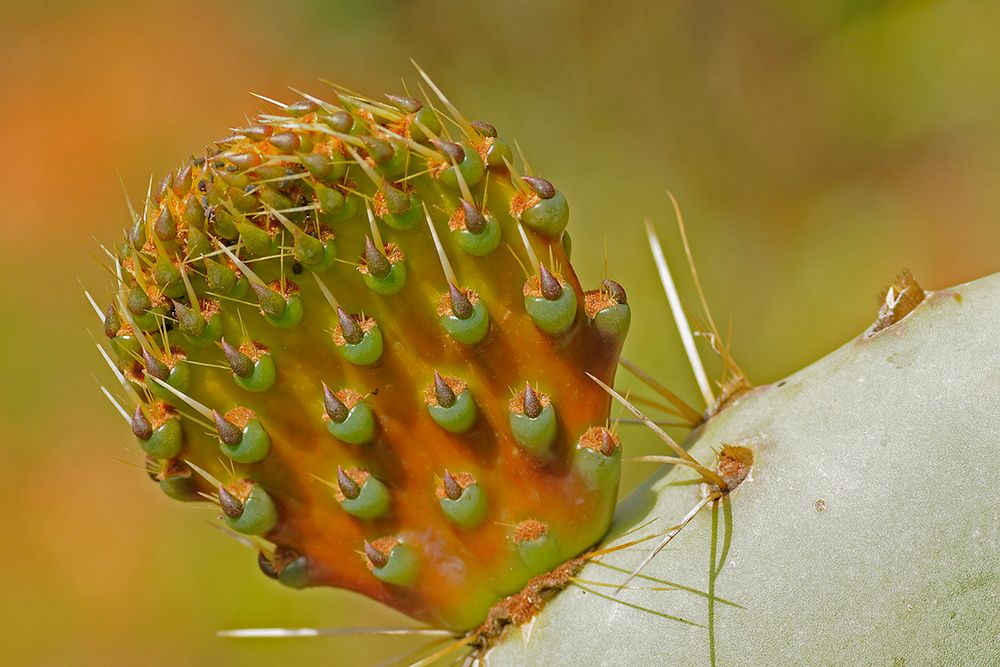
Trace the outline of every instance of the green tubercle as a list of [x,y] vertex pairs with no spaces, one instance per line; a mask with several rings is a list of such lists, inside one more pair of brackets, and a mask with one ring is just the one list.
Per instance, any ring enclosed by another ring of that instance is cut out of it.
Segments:
[[136,407],[131,423],[133,432],[143,450],[150,456],[159,459],[171,459],[179,455],[184,445],[184,436],[182,427],[176,414],[166,403],[158,403],[151,406],[152,422],[147,417],[141,404]]
[[265,257],[275,254],[275,247],[274,240],[270,234],[265,230],[250,223],[245,221],[236,222],[236,227],[239,232],[240,239],[243,245],[252,257],[257,258]]
[[609,279],[604,282],[601,290],[585,293],[585,309],[588,316],[602,333],[610,337],[623,339],[627,333],[631,322],[631,314],[625,291],[619,283]]
[[446,471],[441,485],[437,490],[438,501],[445,516],[453,523],[462,528],[471,528],[480,524],[486,515],[488,505],[485,493],[482,488],[469,473],[451,473]]
[[483,340],[489,330],[490,322],[488,312],[484,304],[477,294],[468,290],[462,290],[451,284],[449,293],[443,296],[439,304],[438,311],[440,322],[449,335],[458,342],[468,345],[474,345]]
[[414,582],[419,572],[419,560],[416,553],[412,547],[395,539],[383,538],[372,543],[365,542],[365,549],[370,570],[379,579],[387,583],[399,586],[405,586]]
[[303,232],[296,227],[294,234],[293,255],[306,268],[313,271],[322,271],[333,265],[337,256],[337,251],[332,234],[327,234],[324,240],[318,239]]
[[558,335],[567,331],[575,321],[577,306],[576,294],[572,287],[547,270],[545,266],[540,265],[540,274],[529,279],[525,285],[524,298],[525,308],[540,330],[550,335]]
[[429,391],[426,400],[428,407],[429,414],[440,427],[449,432],[458,434],[468,431],[475,423],[477,416],[477,410],[475,402],[470,392],[462,380],[452,377],[444,378],[435,372],[435,384]]
[[391,500],[389,491],[383,483],[366,471],[355,469],[345,470],[338,467],[338,481],[339,491],[337,499],[343,509],[348,513],[360,519],[368,521],[384,517],[388,514]]
[[326,187],[318,185],[316,189],[317,196],[320,207],[320,221],[327,224],[340,223],[352,219],[356,214],[359,207],[358,198],[344,193],[334,188],[326,188],[320,196],[321,188]]
[[618,439],[605,427],[591,427],[580,439],[574,451],[573,466],[577,473],[593,491],[606,491],[617,488],[621,470],[621,449]]
[[272,288],[255,283],[251,284],[259,299],[261,313],[269,324],[278,328],[289,328],[295,326],[301,321],[304,309],[302,300],[297,291],[297,286],[288,281],[285,288],[286,295]]
[[221,313],[216,312],[206,319],[206,325],[201,334],[196,335],[184,334],[187,341],[197,347],[206,347],[220,340],[222,335],[223,326]]
[[158,427],[154,429],[149,439],[144,441],[140,440],[140,445],[146,453],[157,458],[164,459],[172,458],[180,454],[183,448],[183,431],[178,418],[169,418]]
[[392,264],[388,272],[385,276],[381,277],[376,276],[370,273],[363,273],[363,279],[368,288],[379,294],[388,296],[399,292],[405,284],[407,275],[405,262],[400,261]]
[[225,523],[233,530],[247,535],[262,535],[271,531],[277,524],[277,508],[268,493],[253,480],[243,479],[231,485],[219,487],[219,498]]
[[509,411],[509,422],[513,436],[523,450],[536,457],[543,457],[548,454],[556,437],[558,428],[555,411],[547,395],[536,391],[526,383],[525,389],[511,400]]
[[546,524],[530,519],[521,522],[515,529],[513,540],[520,558],[531,573],[541,573],[552,569],[563,560],[557,545]]
[[[178,459],[171,459],[160,461],[147,459],[147,465],[151,478],[156,482],[163,493],[172,499],[186,502],[201,501],[205,499],[198,493],[197,488],[192,479],[192,471],[184,462]],[[159,468],[158,472],[153,471]]]
[[373,319],[361,316],[357,317],[352,316],[342,309],[338,309],[339,326],[334,330],[333,339],[337,351],[346,361],[359,366],[371,365],[379,361],[383,352],[383,340],[380,330]]
[[443,163],[447,165],[437,175],[439,182],[451,189],[458,190],[460,186],[456,168],[461,174],[462,178],[468,187],[473,187],[480,182],[485,172],[485,166],[477,150],[467,143],[458,144],[444,141],[431,141],[444,155]]
[[184,360],[183,354],[175,350],[166,364],[144,351],[146,375],[145,386],[156,399],[170,403],[174,403],[179,400],[175,395],[155,380],[158,379],[181,393],[186,393],[190,387],[190,367]]
[[374,292],[384,295],[391,295],[400,291],[405,284],[407,275],[403,252],[395,243],[385,244],[383,251],[379,250],[370,237],[365,237],[365,252],[359,270],[366,285]]
[[479,257],[489,255],[499,247],[502,237],[500,223],[492,216],[486,216],[484,226],[480,232],[475,233],[466,228],[458,229],[453,232],[460,248],[471,255]]
[[135,358],[141,355],[141,346],[138,340],[134,335],[126,334],[120,334],[111,339],[111,346],[114,353],[120,361],[129,364],[133,362]]
[[513,153],[509,143],[498,135],[496,128],[491,124],[484,121],[474,120],[470,124],[482,138],[484,143],[486,143],[485,152],[486,163],[489,168],[500,169],[507,169],[507,164],[513,163]]
[[296,556],[285,562],[281,570],[277,576],[277,580],[283,585],[293,589],[301,589],[306,587],[309,582],[309,578],[308,559],[304,556]]
[[358,393],[348,389],[333,392],[324,383],[324,402],[326,427],[332,436],[348,444],[357,445],[367,444],[373,440],[376,426],[374,416],[371,410]]
[[399,230],[411,230],[423,221],[423,204],[421,198],[415,190],[407,192],[387,183],[376,197],[375,206],[376,212],[391,228]]
[[229,458],[239,463],[250,464],[259,462],[265,459],[271,450],[271,442],[270,437],[256,416],[248,408],[236,408],[224,416],[215,411],[213,415],[220,444],[220,451]]
[[184,286],[180,271],[173,261],[164,255],[160,255],[153,267],[153,275],[154,279],[164,295],[170,298],[178,298],[184,294]]
[[233,373],[233,379],[240,388],[252,392],[262,392],[271,388],[276,380],[276,368],[272,357],[264,345],[257,343],[247,344],[238,349],[223,341],[223,349],[228,362]]
[[522,179],[530,189],[534,196],[521,197],[516,199],[519,209],[517,218],[527,227],[545,236],[556,238],[563,233],[567,225],[569,217],[568,203],[563,195],[544,179],[526,176]]

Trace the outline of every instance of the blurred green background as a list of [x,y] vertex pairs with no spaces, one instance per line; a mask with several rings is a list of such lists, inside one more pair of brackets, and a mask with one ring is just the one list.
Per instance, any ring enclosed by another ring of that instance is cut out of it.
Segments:
[[[521,143],[537,171],[555,181],[571,200],[575,265],[589,286],[607,272],[627,287],[636,314],[626,353],[693,402],[696,395],[646,249],[641,222],[647,215],[657,223],[689,303],[695,304],[665,189],[681,200],[710,304],[718,320],[734,322],[734,353],[755,383],[771,382],[823,354],[863,329],[875,314],[877,292],[899,268],[910,267],[926,287],[942,287],[998,270],[1000,254],[1000,2],[884,0],[626,3],[510,0],[502,3],[353,1],[337,2],[64,2],[0,4],[0,129],[6,158],[0,161],[0,503],[7,542],[0,554],[0,663],[15,665],[358,665],[374,663],[414,645],[402,639],[223,640],[216,629],[247,626],[398,625],[406,620],[354,596],[330,591],[289,592],[258,575],[252,555],[211,527],[208,513],[167,501],[146,479],[126,429],[99,393],[93,375],[108,381],[88,333],[100,331],[79,286],[105,287],[94,239],[113,240],[127,218],[116,171],[139,198],[150,174],[159,175],[262,107],[248,90],[289,100],[288,84],[322,95],[324,77],[373,95],[402,91],[401,77],[416,81],[409,57],[421,63],[469,116],[488,119]],[[647,435],[625,425],[626,446],[634,453],[656,449]]]

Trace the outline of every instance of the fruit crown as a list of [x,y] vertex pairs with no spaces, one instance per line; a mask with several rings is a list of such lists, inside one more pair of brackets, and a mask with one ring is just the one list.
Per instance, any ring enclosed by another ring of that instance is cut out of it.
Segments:
[[101,313],[112,352],[103,351],[122,384],[115,401],[130,423],[153,479],[173,499],[217,502],[222,522],[257,545],[262,572],[289,586],[331,585],[360,592],[435,625],[461,630],[480,622],[493,602],[520,589],[528,579],[585,550],[606,532],[614,508],[621,454],[616,437],[606,428],[610,397],[585,374],[611,382],[630,317],[624,289],[612,280],[584,293],[569,262],[568,204],[560,191],[513,156],[509,143],[488,123],[466,120],[427,78],[439,104],[391,94],[379,102],[337,88],[330,102],[306,95],[218,141],[205,157],[189,160],[151,189],[113,256],[117,284]]

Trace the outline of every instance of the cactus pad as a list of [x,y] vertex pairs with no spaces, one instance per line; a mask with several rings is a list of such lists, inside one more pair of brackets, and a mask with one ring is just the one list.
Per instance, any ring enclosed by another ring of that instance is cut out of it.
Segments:
[[550,182],[516,166],[508,144],[490,123],[466,120],[442,95],[436,104],[396,95],[377,102],[338,89],[327,102],[306,95],[218,141],[206,156],[189,160],[152,188],[112,255],[118,281],[100,306],[109,345],[105,353],[122,382],[119,401],[148,460],[149,475],[173,499],[215,502],[227,528],[253,537],[263,573],[291,587],[332,586],[354,590],[434,625],[462,631],[482,622],[493,603],[596,543],[608,529],[616,498],[621,449],[606,427],[610,398],[586,373],[611,383],[628,322],[625,291],[612,280],[585,294],[568,259],[567,200]]

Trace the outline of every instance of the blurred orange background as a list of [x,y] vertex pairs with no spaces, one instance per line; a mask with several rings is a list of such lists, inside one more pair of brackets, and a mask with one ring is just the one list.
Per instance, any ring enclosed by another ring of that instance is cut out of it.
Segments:
[[[695,303],[665,190],[680,198],[709,301],[720,321],[734,321],[734,353],[755,383],[771,382],[815,359],[863,329],[875,314],[878,291],[901,267],[910,267],[926,287],[943,287],[998,270],[1000,261],[1000,3],[876,0],[616,3],[514,0],[502,3],[396,2],[389,0],[215,3],[64,2],[0,4],[0,128],[7,157],[0,162],[0,438],[0,495],[7,545],[0,553],[0,663],[19,665],[369,665],[415,645],[404,639],[231,640],[214,637],[217,629],[250,626],[401,625],[407,620],[347,593],[322,590],[291,592],[263,579],[246,550],[211,527],[208,513],[169,502],[145,479],[129,434],[97,389],[108,378],[92,344],[100,325],[83,299],[81,284],[100,292],[108,284],[95,239],[112,242],[127,219],[118,173],[133,198],[141,199],[147,183],[263,107],[248,90],[290,101],[289,85],[323,96],[326,78],[372,95],[403,90],[401,80],[416,81],[408,58],[415,58],[470,116],[488,119],[521,144],[537,171],[554,181],[571,201],[575,266],[589,286],[607,272],[628,288],[635,316],[626,354],[693,402],[697,397],[645,245],[642,219],[656,221],[690,305]],[[626,448],[643,453],[657,448],[648,435],[623,425]],[[649,470],[629,470],[630,485]]]

